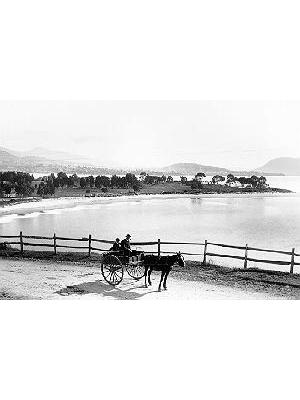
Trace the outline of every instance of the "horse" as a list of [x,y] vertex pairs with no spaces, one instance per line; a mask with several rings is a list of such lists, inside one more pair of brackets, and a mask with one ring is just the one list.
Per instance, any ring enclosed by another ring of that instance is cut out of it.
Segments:
[[174,255],[170,256],[143,255],[145,256],[143,258],[145,270],[145,287],[148,288],[147,281],[148,280],[148,285],[152,286],[151,279],[151,274],[153,270],[157,271],[161,271],[161,277],[158,289],[158,291],[161,291],[161,286],[163,282],[163,289],[167,290],[166,282],[169,274],[174,264],[177,263],[182,267],[185,267],[184,259],[180,252],[179,252]]

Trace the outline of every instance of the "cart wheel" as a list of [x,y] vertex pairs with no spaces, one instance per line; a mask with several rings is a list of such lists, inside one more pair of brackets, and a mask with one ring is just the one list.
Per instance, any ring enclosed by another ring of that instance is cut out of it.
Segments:
[[108,256],[104,256],[103,262],[101,266],[101,270],[103,277],[107,283],[108,282],[111,285],[116,286],[122,281],[124,272],[123,270],[123,266],[119,258],[113,255],[106,255]]
[[145,276],[145,269],[142,263],[140,263],[136,265],[131,265],[129,263],[126,267],[126,270],[129,275],[136,280],[138,280]]

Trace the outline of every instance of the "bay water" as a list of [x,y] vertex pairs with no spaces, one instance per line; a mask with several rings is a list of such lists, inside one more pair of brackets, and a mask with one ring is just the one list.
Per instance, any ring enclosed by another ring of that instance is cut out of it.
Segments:
[[[81,198],[48,200],[0,208],[0,235],[14,235],[22,231],[24,235],[33,235],[52,236],[54,232],[59,236],[79,238],[86,237],[90,234],[97,239],[114,240],[117,236],[121,239],[130,232],[133,241],[155,241],[159,238],[163,241],[186,242],[209,242],[243,246],[247,243],[251,247],[289,251],[293,248],[300,254],[300,177],[267,177],[270,186],[294,190],[291,194],[194,195],[141,196],[110,198],[95,198],[91,199]],[[180,251],[190,253],[203,253],[203,245],[162,245],[161,251]],[[290,256],[250,251],[248,257],[288,261]],[[208,245],[208,252],[243,256],[244,251],[228,249]],[[230,266],[242,266],[244,261],[222,258],[208,257],[214,262]],[[250,262],[249,266],[287,270],[289,266],[276,266]],[[186,259],[203,260],[203,254],[187,255]],[[157,251],[157,245],[143,248],[148,251]],[[98,245],[105,249],[108,245]],[[299,256],[295,261],[300,262]]]

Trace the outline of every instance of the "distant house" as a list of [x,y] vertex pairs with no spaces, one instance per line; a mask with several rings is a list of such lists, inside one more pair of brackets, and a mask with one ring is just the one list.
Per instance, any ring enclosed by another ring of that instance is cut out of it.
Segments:
[[225,184],[228,186],[233,187],[243,187],[243,185],[237,180],[233,181],[231,181]]
[[4,193],[4,197],[9,198],[13,198],[17,197],[17,194],[14,188],[12,188],[10,192],[11,193],[5,194]]
[[43,183],[44,185],[44,181],[43,178],[39,178],[37,179],[36,179],[31,182],[31,186],[34,190],[38,190],[39,186]]

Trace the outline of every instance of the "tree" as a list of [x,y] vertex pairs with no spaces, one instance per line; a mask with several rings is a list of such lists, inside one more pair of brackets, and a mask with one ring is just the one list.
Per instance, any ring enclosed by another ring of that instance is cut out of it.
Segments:
[[63,172],[59,172],[57,175],[58,185],[63,188],[63,187],[68,185],[69,178],[68,178],[67,174]]
[[5,194],[10,194],[13,189],[20,196],[27,196],[32,194],[33,190],[31,184],[34,179],[33,175],[27,174],[29,173],[10,171],[0,172],[0,190],[3,196]]
[[134,185],[138,184],[138,180],[135,175],[131,173],[127,173],[125,177],[126,182],[126,186],[129,187],[133,188],[133,184]]
[[111,181],[109,177],[105,176],[97,176],[95,179],[95,186],[96,188],[109,187],[111,185]]
[[86,179],[83,177],[81,177],[80,180],[80,186],[81,188],[85,188],[87,186]]
[[111,186],[112,188],[117,187],[118,187],[118,182],[119,180],[117,175],[113,175],[111,178]]
[[233,174],[228,174],[227,177],[226,184],[229,184],[235,182],[236,179]]
[[258,187],[261,188],[265,187],[267,181],[265,177],[263,176],[262,176],[258,178]]
[[219,182],[225,181],[225,177],[224,177],[220,175],[216,175],[212,177],[212,183],[215,184],[219,184]]
[[147,174],[144,180],[144,183],[147,184],[153,184],[157,181],[157,177],[153,176]]
[[73,182],[73,186],[76,185],[76,186],[80,185],[80,179],[76,173],[72,175],[71,174],[71,178]]
[[252,187],[256,188],[258,185],[259,178],[257,176],[253,175],[252,175],[250,179]]
[[86,183],[88,187],[89,186],[91,188],[93,188],[95,185],[95,180],[94,176],[90,175],[92,176],[88,176],[86,179]]
[[248,182],[246,177],[239,177],[237,180],[242,186],[246,185]]
[[182,184],[186,184],[187,182],[187,177],[183,176],[181,176],[180,179]]
[[173,182],[173,177],[172,176],[168,176],[167,178],[167,182]]
[[199,182],[202,182],[202,179],[207,176],[204,174],[206,173],[200,172],[198,172],[195,176],[195,180]]
[[46,193],[43,192],[45,192],[44,187],[45,189],[45,183],[43,182],[41,182],[38,188],[37,193],[38,196],[42,196]]

